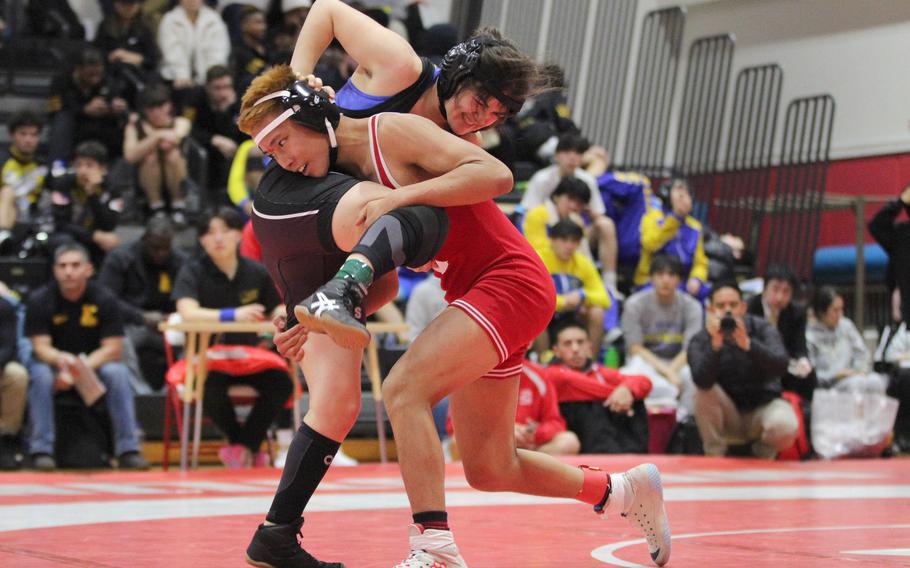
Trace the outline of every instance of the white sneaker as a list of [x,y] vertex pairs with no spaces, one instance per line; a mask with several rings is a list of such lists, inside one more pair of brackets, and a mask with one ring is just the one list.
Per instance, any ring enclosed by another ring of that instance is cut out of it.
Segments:
[[432,529],[425,529],[420,525],[413,524],[409,526],[410,554],[403,562],[397,564],[395,568],[467,568],[467,564],[461,556],[455,543],[452,532]]
[[[662,484],[658,468],[653,464],[642,464],[620,475],[613,475],[614,487],[611,496],[611,501],[614,497],[624,505],[621,514],[644,533],[652,560],[659,566],[665,565],[669,560],[671,549],[671,531],[663,499]],[[613,510],[612,503],[608,503],[607,511]],[[621,482],[621,486],[615,484]]]
[[345,454],[343,450],[340,447],[332,461],[332,465],[338,467],[347,467],[356,466],[360,463],[355,459]]

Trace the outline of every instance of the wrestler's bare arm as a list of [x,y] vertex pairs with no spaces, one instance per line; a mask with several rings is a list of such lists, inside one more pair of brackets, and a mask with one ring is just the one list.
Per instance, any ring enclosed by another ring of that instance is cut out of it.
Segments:
[[422,72],[422,63],[414,50],[404,38],[339,0],[317,0],[310,10],[298,37],[291,63],[292,70],[302,75],[313,73],[317,61],[333,39],[337,39],[344,49],[359,65],[352,78],[354,85],[361,90],[377,96],[390,96],[402,90],[415,82]]
[[408,114],[386,114],[380,119],[379,128],[380,142],[386,161],[399,183],[405,184],[394,193],[397,206],[419,204],[443,207],[466,205],[483,202],[509,192],[513,186],[513,179],[510,171],[504,164],[479,147],[439,128],[432,122],[422,117]]

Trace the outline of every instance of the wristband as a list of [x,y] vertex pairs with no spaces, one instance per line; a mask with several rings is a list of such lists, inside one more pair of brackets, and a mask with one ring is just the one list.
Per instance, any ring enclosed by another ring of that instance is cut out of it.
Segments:
[[219,322],[228,322],[235,321],[236,312],[236,308],[226,308],[219,310]]

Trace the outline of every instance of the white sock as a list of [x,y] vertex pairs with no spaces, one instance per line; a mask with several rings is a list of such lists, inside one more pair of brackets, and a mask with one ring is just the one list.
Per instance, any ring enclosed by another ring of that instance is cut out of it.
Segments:
[[605,506],[604,513],[609,516],[622,514],[628,510],[632,496],[632,491],[624,474],[618,473],[610,474],[611,480],[611,493]]

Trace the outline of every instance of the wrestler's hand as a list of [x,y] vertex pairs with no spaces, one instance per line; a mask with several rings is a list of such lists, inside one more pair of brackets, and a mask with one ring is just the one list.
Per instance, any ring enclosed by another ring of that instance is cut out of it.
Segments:
[[276,330],[273,340],[278,352],[283,356],[294,361],[298,362],[302,360],[304,355],[304,345],[308,336],[307,328],[299,324],[294,325],[291,329],[285,329],[287,321],[285,316],[281,316],[277,316],[272,320]]
[[383,197],[370,201],[362,208],[357,220],[356,225],[365,228],[369,227],[383,215],[399,207],[399,204],[393,193],[387,197]]
[[329,96],[330,100],[334,102],[336,94],[332,86],[324,85],[322,79],[312,74],[302,75],[298,73],[296,75],[299,80],[307,82],[308,86],[314,89],[320,89],[326,92]]

